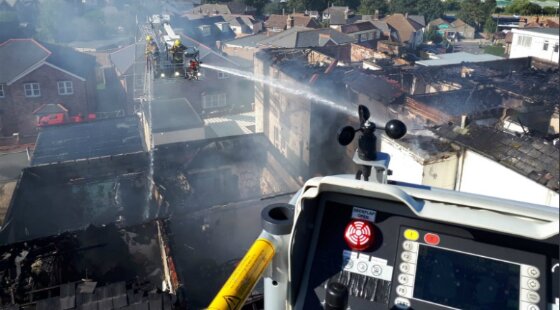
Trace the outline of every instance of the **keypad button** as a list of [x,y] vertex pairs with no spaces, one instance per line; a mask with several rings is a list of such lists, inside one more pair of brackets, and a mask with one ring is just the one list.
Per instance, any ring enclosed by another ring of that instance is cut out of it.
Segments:
[[400,286],[397,286],[396,291],[399,296],[408,297],[408,298],[412,298],[412,289],[413,288],[402,285],[398,285]]
[[401,254],[401,259],[405,262],[411,263],[415,263],[417,258],[416,254],[411,252],[406,251]]
[[397,297],[394,302],[396,308],[397,307],[399,309],[409,309],[411,305],[410,300],[402,297]]
[[381,266],[377,265],[373,265],[371,271],[374,276],[378,276],[382,274],[383,270]]
[[407,241],[403,242],[403,249],[407,251],[417,253],[418,251],[418,243],[410,241]]

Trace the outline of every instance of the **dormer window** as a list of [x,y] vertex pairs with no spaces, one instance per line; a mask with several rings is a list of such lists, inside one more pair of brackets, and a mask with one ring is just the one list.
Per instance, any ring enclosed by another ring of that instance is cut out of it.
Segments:
[[199,28],[201,32],[202,36],[210,36],[211,34],[211,29],[209,25],[202,25],[200,26],[199,27]]

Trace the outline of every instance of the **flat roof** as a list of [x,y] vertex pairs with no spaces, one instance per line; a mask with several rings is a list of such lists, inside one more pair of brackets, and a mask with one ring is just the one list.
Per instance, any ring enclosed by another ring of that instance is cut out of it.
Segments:
[[557,37],[560,36],[560,28],[524,28],[522,29],[514,29],[513,31],[514,33],[519,32],[527,32],[539,34],[553,35]]
[[176,98],[178,99],[158,100],[151,101],[151,116],[152,118],[151,125],[153,133],[157,133],[203,127],[204,123],[200,117],[186,98]]
[[144,151],[144,144],[139,121],[136,116],[128,116],[128,117],[99,120],[46,127],[42,128],[39,134],[31,163],[32,166],[61,162],[131,153],[140,152]]
[[420,61],[416,61],[416,64],[420,66],[438,66],[459,64],[464,62],[469,63],[492,61],[504,59],[505,58],[489,54],[473,54],[465,52],[458,52],[454,53],[435,55],[439,59],[424,60]]

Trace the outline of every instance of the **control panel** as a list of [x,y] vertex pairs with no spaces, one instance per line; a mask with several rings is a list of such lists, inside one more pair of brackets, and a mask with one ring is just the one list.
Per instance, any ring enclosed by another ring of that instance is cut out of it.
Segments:
[[[557,309],[558,287],[554,282],[557,277],[554,272],[554,266],[558,264],[558,233],[540,240],[501,232],[443,221],[420,216],[404,203],[379,198],[361,197],[357,195],[324,192],[305,203],[306,208],[296,220],[292,241],[293,247],[290,255],[292,283],[291,302],[293,309],[513,309],[533,310],[544,309]],[[337,295],[330,289],[337,285]]]

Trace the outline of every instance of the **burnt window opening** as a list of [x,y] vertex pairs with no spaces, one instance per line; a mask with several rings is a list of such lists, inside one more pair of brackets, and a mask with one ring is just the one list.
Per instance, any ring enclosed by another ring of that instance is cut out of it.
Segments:
[[5,98],[5,87],[4,85],[6,84],[0,84],[0,98]]
[[549,41],[544,41],[543,48],[544,51],[547,51],[549,46]]

